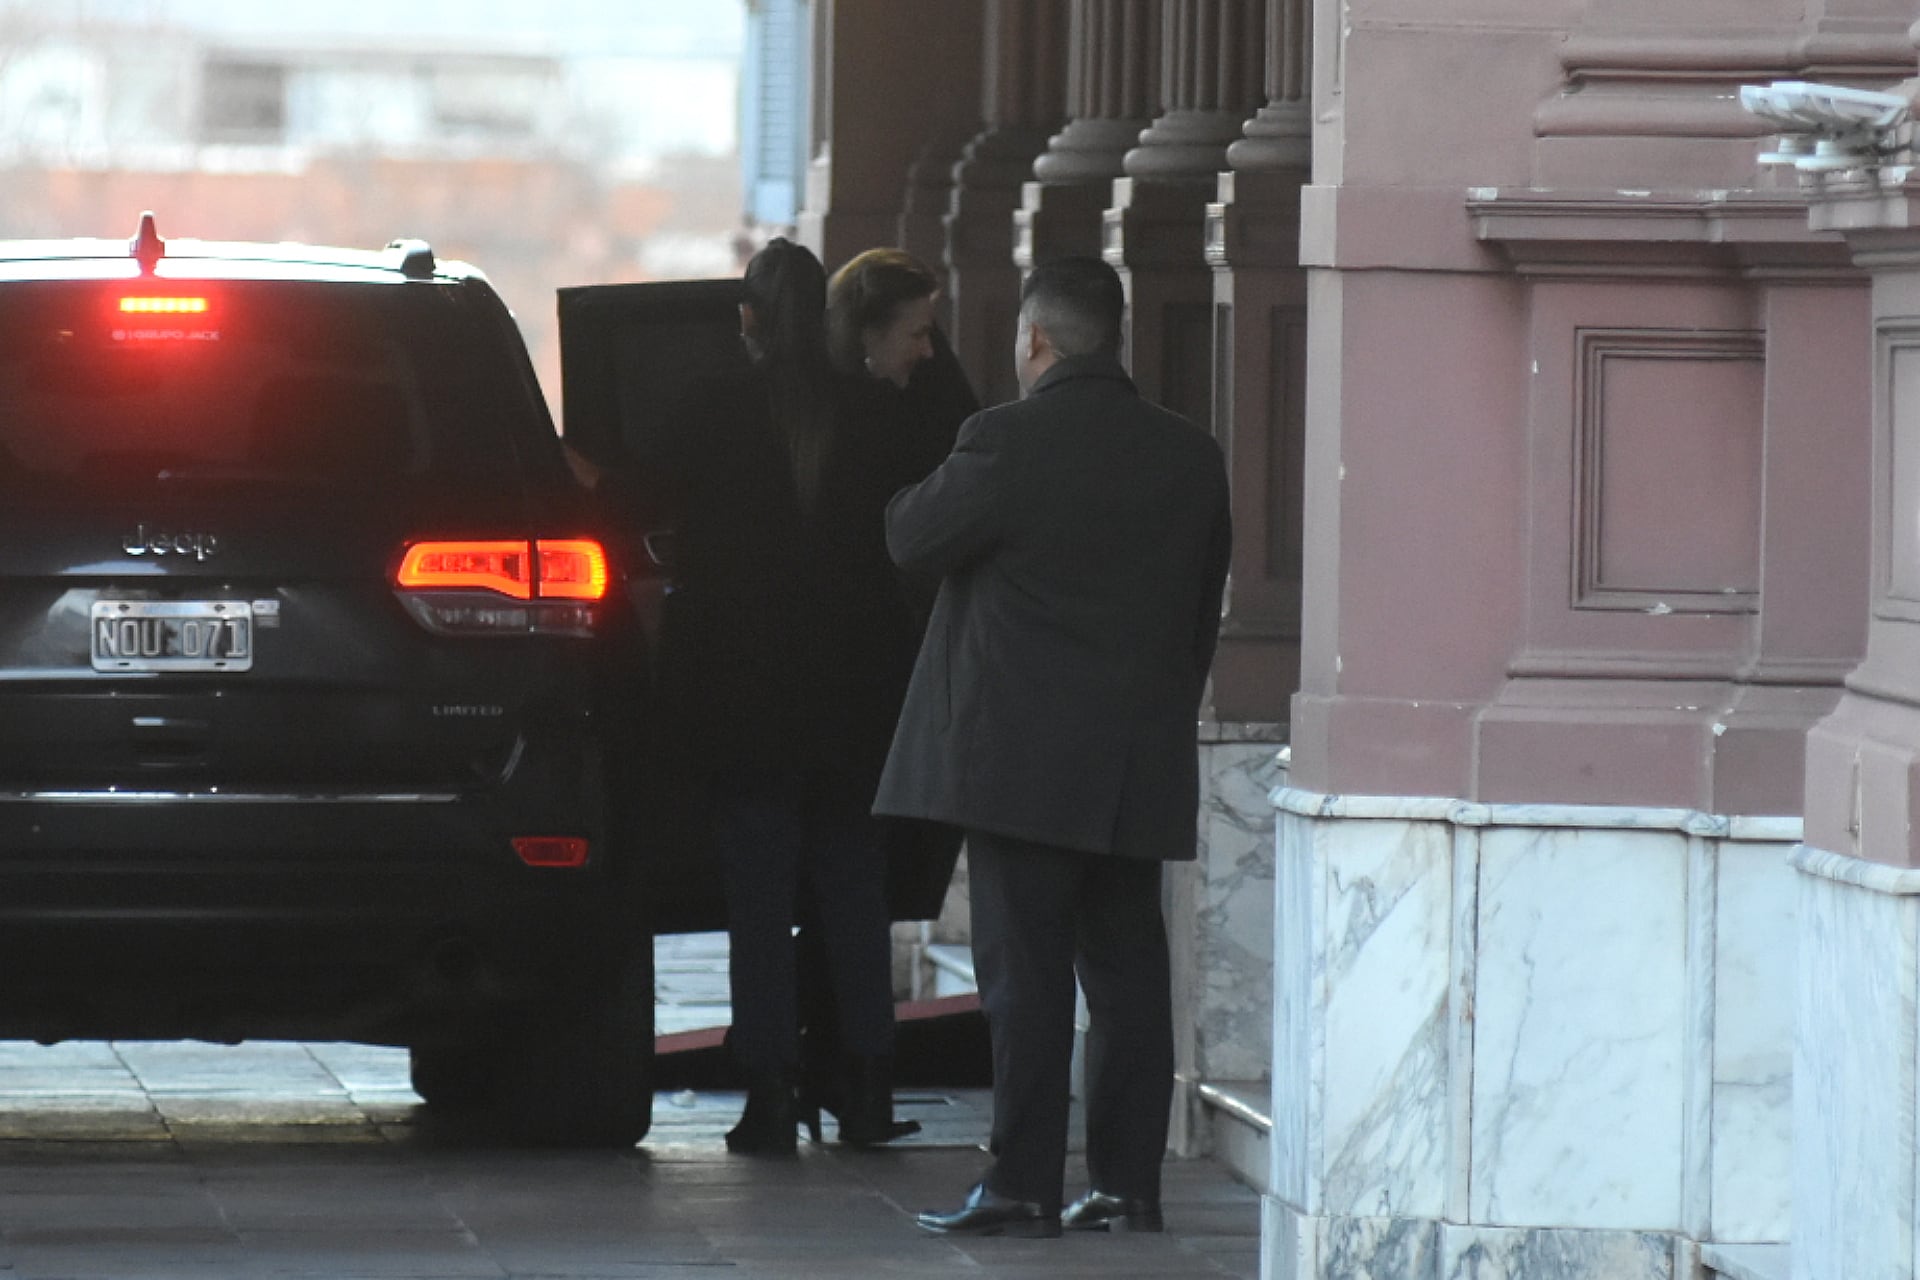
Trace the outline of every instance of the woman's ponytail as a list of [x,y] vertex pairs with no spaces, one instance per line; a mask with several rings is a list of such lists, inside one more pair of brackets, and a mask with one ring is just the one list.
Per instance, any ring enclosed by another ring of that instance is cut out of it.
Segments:
[[782,237],[773,239],[749,261],[744,280],[746,299],[756,315],[755,360],[768,378],[771,416],[787,447],[796,492],[803,514],[811,516],[819,500],[822,478],[835,433],[834,403],[826,334],[826,277],[820,262],[810,250]]

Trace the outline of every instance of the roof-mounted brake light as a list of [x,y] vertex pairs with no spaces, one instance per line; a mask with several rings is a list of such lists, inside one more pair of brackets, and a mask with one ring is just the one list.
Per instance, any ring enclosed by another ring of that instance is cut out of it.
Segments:
[[205,314],[210,310],[207,297],[124,296],[119,299],[118,308],[120,312],[128,314],[159,315],[192,315]]
[[129,254],[140,263],[142,274],[152,275],[158,263],[165,255],[165,244],[158,234],[155,216],[150,210],[141,215],[136,234],[129,243]]

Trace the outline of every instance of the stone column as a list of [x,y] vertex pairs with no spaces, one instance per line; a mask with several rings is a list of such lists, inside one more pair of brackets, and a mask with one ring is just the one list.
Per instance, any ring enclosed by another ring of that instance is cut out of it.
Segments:
[[1123,159],[1147,126],[1159,94],[1161,19],[1158,0],[1073,0],[1069,45],[1068,126],[1053,137],[1033,167],[1036,180],[1025,185],[1022,208],[1015,214],[1016,258],[1023,271],[1048,257],[1097,254],[1101,252],[1103,214],[1111,196],[1111,181],[1123,175]]
[[1259,105],[1265,57],[1264,0],[1166,0],[1162,11],[1161,66],[1163,111],[1124,158],[1124,176],[1113,183],[1113,202],[1105,214],[1104,253],[1127,281],[1130,303],[1129,347],[1132,371],[1147,395],[1206,425],[1212,419],[1212,282],[1205,255],[1205,217],[1230,145],[1240,138],[1244,121]]
[[927,141],[908,172],[903,210],[898,221],[898,244],[936,272],[943,282],[937,313],[939,323],[951,333],[953,327],[952,300],[946,260],[946,222],[954,191],[954,170],[973,131],[970,127],[966,132]]
[[1807,738],[1805,842],[1793,860],[1801,875],[1798,929],[1798,992],[1793,1084],[1793,1275],[1796,1280],[1830,1280],[1869,1275],[1904,1280],[1920,1275],[1914,1242],[1920,1219],[1920,1135],[1913,1122],[1920,1091],[1915,1065],[1920,1048],[1920,580],[1920,474],[1912,460],[1920,446],[1920,183],[1909,181],[1878,191],[1854,183],[1814,200],[1813,227],[1845,231],[1856,262],[1872,275],[1872,478],[1851,500],[1871,506],[1871,546],[1866,658],[1848,678],[1839,704]]
[[946,224],[946,261],[950,276],[952,335],[956,350],[985,404],[1014,398],[1018,393],[1010,360],[1021,278],[1013,256],[1013,215],[1035,160],[1064,116],[1068,20],[1067,0],[988,0],[984,76],[984,129],[968,143],[953,173],[954,188]]
[[[1176,1109],[1176,1121],[1208,1120],[1183,1150],[1208,1149],[1266,1187],[1265,1144],[1252,1141],[1229,1099],[1258,1099],[1272,1087],[1273,949],[1250,946],[1261,923],[1272,926],[1251,901],[1274,874],[1274,815],[1259,800],[1272,790],[1290,695],[1298,683],[1305,356],[1305,278],[1298,261],[1299,191],[1307,176],[1307,0],[1268,0],[1265,13],[1266,105],[1226,153],[1232,169],[1216,177],[1219,199],[1207,211],[1206,258],[1213,268],[1215,400],[1213,428],[1228,456],[1236,528],[1232,588],[1212,677],[1214,722],[1202,726],[1201,753],[1205,797],[1200,860],[1170,877],[1178,904],[1183,885],[1200,909],[1191,916],[1193,972],[1176,967],[1180,988],[1179,1078],[1187,1105]],[[1257,1109],[1269,1118],[1275,1114],[1269,1100]]]
[[[798,233],[831,270],[860,250],[899,242],[908,174],[929,138],[964,136],[976,122],[981,27],[980,0],[958,0],[930,6],[900,4],[897,0],[814,0],[811,126],[813,149]],[[901,49],[940,50],[938,56],[901,57]]]
[[1299,264],[1300,190],[1309,177],[1311,40],[1309,0],[1266,0],[1266,103],[1244,127],[1245,135],[1226,150],[1230,169],[1217,178],[1217,201],[1208,209],[1207,254],[1214,271],[1216,401],[1213,406],[1215,432],[1228,454],[1236,520],[1232,591],[1214,671],[1214,713],[1223,721],[1282,723],[1299,680],[1305,437],[1306,274]]

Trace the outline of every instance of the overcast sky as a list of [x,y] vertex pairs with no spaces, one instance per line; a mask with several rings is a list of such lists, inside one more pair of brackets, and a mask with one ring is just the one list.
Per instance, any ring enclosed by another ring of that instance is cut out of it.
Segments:
[[0,10],[30,11],[42,19],[94,19],[144,22],[161,21],[254,37],[351,38],[388,35],[413,41],[435,37],[451,45],[511,43],[528,52],[590,52],[615,56],[652,56],[736,59],[743,44],[745,0],[3,0]]

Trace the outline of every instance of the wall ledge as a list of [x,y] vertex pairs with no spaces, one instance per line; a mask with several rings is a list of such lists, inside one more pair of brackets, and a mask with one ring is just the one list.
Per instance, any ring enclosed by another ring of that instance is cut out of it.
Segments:
[[[1283,786],[1270,792],[1270,801],[1281,811],[1304,817],[1404,821],[1443,821],[1466,827],[1557,827],[1618,830],[1668,830],[1692,836],[1747,842],[1790,843],[1802,840],[1804,824],[1800,816],[1721,815],[1680,808],[1578,805],[1488,804],[1441,797],[1329,795]],[[1920,894],[1920,871],[1914,871],[1915,889]]]
[[1740,188],[1693,190],[1620,189],[1587,191],[1547,188],[1470,188],[1465,202],[1477,240],[1499,248],[1519,270],[1584,268],[1600,271],[1656,267],[1707,272],[1772,268],[1854,273],[1847,246],[1836,236],[1809,229],[1807,200],[1797,193]]
[[1903,868],[1803,845],[1796,847],[1790,859],[1791,866],[1805,874],[1866,889],[1891,896],[1920,896],[1920,868]]

